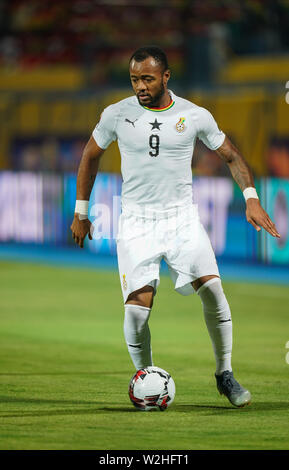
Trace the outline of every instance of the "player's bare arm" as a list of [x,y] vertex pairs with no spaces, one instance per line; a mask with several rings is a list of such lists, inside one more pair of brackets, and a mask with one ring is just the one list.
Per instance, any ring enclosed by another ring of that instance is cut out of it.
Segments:
[[[77,176],[77,200],[84,201],[88,201],[91,193],[98,170],[100,158],[104,150],[97,145],[93,137],[90,138],[84,149],[80,163]],[[82,248],[86,236],[88,233],[89,239],[92,239],[90,231],[91,227],[91,223],[88,218],[83,218],[80,214],[76,212],[71,226],[72,236],[76,243]]]
[[[252,173],[247,163],[242,155],[236,147],[231,142],[227,136],[224,142],[215,152],[225,161],[229,168],[234,179],[242,191],[250,187],[255,187]],[[260,231],[262,226],[272,236],[280,238],[280,235],[277,230],[275,225],[260,204],[259,199],[249,198],[246,202],[246,217],[248,222],[252,224],[257,231]]]

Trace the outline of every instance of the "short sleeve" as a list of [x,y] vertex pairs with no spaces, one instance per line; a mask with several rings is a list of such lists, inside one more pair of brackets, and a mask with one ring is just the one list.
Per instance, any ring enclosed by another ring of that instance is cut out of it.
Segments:
[[115,108],[112,104],[106,108],[102,112],[100,120],[93,130],[92,135],[95,141],[100,148],[105,149],[109,146],[112,141],[116,140],[115,128],[116,126],[116,113]]
[[199,107],[198,131],[198,138],[203,141],[206,146],[212,150],[218,149],[223,143],[225,139],[225,134],[219,129],[217,124],[215,120],[210,112],[204,108]]

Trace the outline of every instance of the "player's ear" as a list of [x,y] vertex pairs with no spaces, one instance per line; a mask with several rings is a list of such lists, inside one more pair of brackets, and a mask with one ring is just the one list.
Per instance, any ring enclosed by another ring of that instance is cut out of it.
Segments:
[[164,73],[163,77],[164,81],[164,84],[168,84],[167,83],[170,78],[170,76],[171,74],[169,69],[167,69]]

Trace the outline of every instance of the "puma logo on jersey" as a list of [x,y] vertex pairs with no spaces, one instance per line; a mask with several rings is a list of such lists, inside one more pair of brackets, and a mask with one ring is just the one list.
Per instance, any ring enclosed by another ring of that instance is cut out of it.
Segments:
[[134,121],[130,121],[130,120],[126,118],[125,121],[126,122],[130,123],[130,125],[131,123],[133,127],[135,127],[134,123],[139,119],[135,119]]
[[187,128],[186,127],[184,124],[185,118],[183,117],[181,117],[177,123],[175,127],[176,127],[177,132],[185,132],[183,131]]

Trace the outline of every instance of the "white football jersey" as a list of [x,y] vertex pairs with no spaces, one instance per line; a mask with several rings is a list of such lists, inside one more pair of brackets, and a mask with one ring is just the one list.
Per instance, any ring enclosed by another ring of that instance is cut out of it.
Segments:
[[208,148],[215,150],[221,146],[225,138],[224,132],[220,131],[213,117],[209,111],[175,95],[170,91],[172,101],[166,108],[154,109],[140,105],[136,96],[131,96],[105,108],[98,123],[93,131],[93,136],[99,148],[106,149],[112,141],[117,140],[121,156],[121,169],[123,181],[122,190],[122,210],[132,212],[136,214],[149,210],[156,211],[165,211],[180,207],[184,207],[192,204],[192,175],[191,164],[196,138],[201,139]]

